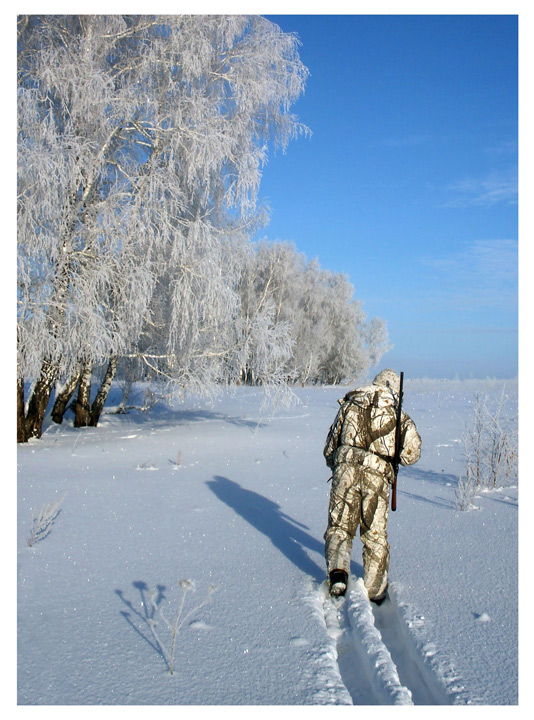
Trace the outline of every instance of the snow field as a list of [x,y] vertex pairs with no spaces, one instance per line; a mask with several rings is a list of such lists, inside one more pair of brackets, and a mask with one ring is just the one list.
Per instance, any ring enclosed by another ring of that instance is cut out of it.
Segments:
[[[398,512],[390,514],[391,601],[372,609],[362,589],[359,538],[355,539],[350,591],[339,607],[325,595],[323,541],[330,484],[321,449],[343,388],[297,389],[300,404],[287,410],[260,413],[261,392],[243,387],[224,394],[210,405],[198,402],[146,414],[104,415],[100,427],[75,430],[69,424],[48,426],[42,439],[19,447],[18,583],[19,625],[19,704],[198,705],[453,704],[513,704],[517,702],[517,488],[488,493],[476,501],[481,510],[461,513],[454,509],[455,478],[462,469],[460,438],[474,388],[466,383],[414,383],[406,385],[406,406],[423,436],[423,457],[417,465],[399,471]],[[32,548],[26,546],[33,511],[66,495],[50,535]],[[183,596],[182,580],[193,580],[195,588],[186,594],[182,617],[192,611],[177,634],[172,677],[167,660],[172,635],[148,598],[150,590],[171,626]],[[213,585],[216,589],[207,604],[197,610]]]

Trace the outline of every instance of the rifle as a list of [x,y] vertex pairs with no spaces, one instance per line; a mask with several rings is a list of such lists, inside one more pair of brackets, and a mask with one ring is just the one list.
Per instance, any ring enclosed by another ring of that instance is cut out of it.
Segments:
[[392,492],[391,507],[392,511],[396,511],[396,500],[397,480],[398,470],[400,462],[400,455],[402,448],[401,423],[403,394],[403,379],[404,373],[400,372],[400,384],[397,410],[395,434],[395,449],[392,464],[393,465],[394,477],[392,487]]

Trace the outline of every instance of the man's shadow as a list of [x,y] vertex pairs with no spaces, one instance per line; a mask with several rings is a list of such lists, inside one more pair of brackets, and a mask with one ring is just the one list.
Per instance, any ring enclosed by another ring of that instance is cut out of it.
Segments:
[[234,510],[250,524],[270,539],[273,545],[295,565],[318,582],[322,582],[326,575],[326,570],[311,559],[305,549],[315,552],[324,557],[324,544],[306,532],[309,528],[281,511],[279,504],[255,492],[243,488],[239,484],[221,476],[215,476],[213,480],[206,483],[216,496]]

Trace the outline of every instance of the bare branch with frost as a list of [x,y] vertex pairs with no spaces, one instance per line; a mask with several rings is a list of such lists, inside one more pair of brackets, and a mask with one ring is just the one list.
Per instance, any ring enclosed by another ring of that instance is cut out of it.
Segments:
[[32,519],[32,527],[30,536],[27,541],[27,546],[32,547],[38,542],[42,540],[48,536],[56,519],[60,512],[60,506],[65,496],[53,504],[43,505],[34,515]]

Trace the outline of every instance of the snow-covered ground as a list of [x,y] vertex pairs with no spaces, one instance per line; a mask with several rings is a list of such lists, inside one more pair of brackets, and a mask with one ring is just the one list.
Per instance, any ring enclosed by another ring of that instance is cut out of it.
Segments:
[[[420,463],[400,470],[397,512],[390,514],[389,537],[391,546],[390,599],[380,607],[371,606],[362,586],[360,540],[355,541],[349,594],[342,600],[326,596],[323,542],[330,485],[321,450],[344,388],[305,388],[297,390],[299,405],[273,412],[261,412],[262,391],[243,387],[226,393],[210,404],[201,401],[168,409],[157,405],[150,413],[105,414],[99,427],[75,430],[68,419],[62,426],[48,424],[42,439],[18,447],[18,704],[194,705],[461,704],[514,705],[518,700],[518,584],[517,485],[477,497],[477,509],[462,513],[455,508],[456,477],[464,471],[462,437],[477,390],[500,396],[502,381],[406,381],[405,408],[416,422],[424,443]],[[61,501],[49,535],[29,548],[33,513]],[[509,415],[517,412],[517,382],[506,382]],[[178,627],[172,647],[173,626],[178,616]]]

